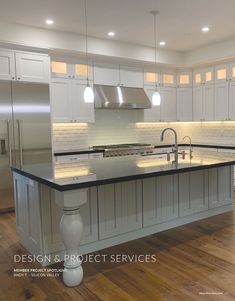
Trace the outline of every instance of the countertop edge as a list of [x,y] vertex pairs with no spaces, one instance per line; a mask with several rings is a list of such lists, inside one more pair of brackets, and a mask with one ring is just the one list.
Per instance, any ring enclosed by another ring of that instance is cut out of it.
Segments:
[[142,174],[130,175],[122,177],[91,181],[84,183],[65,184],[61,185],[56,184],[46,180],[40,177],[19,169],[15,167],[11,167],[12,171],[43,184],[44,184],[59,191],[65,191],[91,187],[96,186],[121,182],[141,179],[150,178],[156,176],[161,176],[173,174],[177,174],[181,173],[207,169],[225,166],[235,165],[235,159],[234,161],[230,161],[212,164],[187,167],[177,169],[162,171],[156,171],[148,173]]

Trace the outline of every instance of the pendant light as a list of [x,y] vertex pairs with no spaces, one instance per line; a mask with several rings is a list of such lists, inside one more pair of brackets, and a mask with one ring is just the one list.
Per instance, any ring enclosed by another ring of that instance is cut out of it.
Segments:
[[150,13],[153,15],[154,19],[154,37],[155,55],[155,86],[155,90],[152,95],[152,101],[151,99],[152,105],[153,106],[159,106],[161,103],[161,96],[158,90],[157,83],[157,35],[156,20],[157,16],[159,13],[159,11],[151,11]]
[[85,45],[86,55],[87,73],[87,82],[86,89],[85,87],[83,98],[84,96],[84,102],[87,103],[94,103],[94,94],[93,90],[90,85],[89,82],[89,78],[88,55],[88,42],[87,25],[87,2],[88,1],[84,0],[84,6],[85,24]]

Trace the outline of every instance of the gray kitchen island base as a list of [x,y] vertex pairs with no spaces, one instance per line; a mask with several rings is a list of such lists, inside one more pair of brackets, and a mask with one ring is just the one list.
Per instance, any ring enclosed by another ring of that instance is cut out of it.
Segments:
[[76,286],[82,281],[83,273],[80,259],[71,260],[71,256],[78,259],[78,254],[84,254],[102,249],[145,236],[178,226],[226,212],[232,210],[233,186],[233,166],[224,166],[219,167],[152,177],[91,187],[86,189],[78,189],[62,191],[58,191],[48,186],[28,178],[14,171],[14,183],[17,229],[20,236],[20,242],[31,254],[51,257],[50,261],[44,260],[43,265],[45,266],[56,262],[55,258],[58,254],[61,260],[65,259],[64,281],[67,286]]

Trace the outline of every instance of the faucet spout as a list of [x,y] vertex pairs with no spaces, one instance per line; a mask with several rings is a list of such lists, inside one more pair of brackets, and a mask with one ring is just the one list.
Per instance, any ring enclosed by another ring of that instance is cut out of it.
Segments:
[[175,158],[174,162],[177,163],[178,163],[178,142],[177,135],[176,131],[172,128],[165,128],[161,133],[160,137],[160,141],[163,142],[164,140],[164,136],[166,131],[172,131],[174,135],[175,141],[174,152]]

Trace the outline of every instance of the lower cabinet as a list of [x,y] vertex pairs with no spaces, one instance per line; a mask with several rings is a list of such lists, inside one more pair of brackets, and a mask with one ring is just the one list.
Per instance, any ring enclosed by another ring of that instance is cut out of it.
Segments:
[[231,187],[233,187],[233,169],[230,167],[222,167],[218,168],[214,168],[209,170],[209,209],[210,209],[233,203],[232,202],[232,191]]
[[148,178],[143,180],[143,226],[148,226],[160,223],[177,218],[178,216],[178,175],[168,175],[168,176]]
[[208,170],[196,171],[192,172],[179,174],[179,216],[182,217],[203,211],[208,210]]
[[138,229],[142,227],[142,190],[141,179],[136,181],[123,182],[121,183],[104,185],[98,187],[98,203],[99,213],[98,211],[99,219],[99,239],[103,239]]

